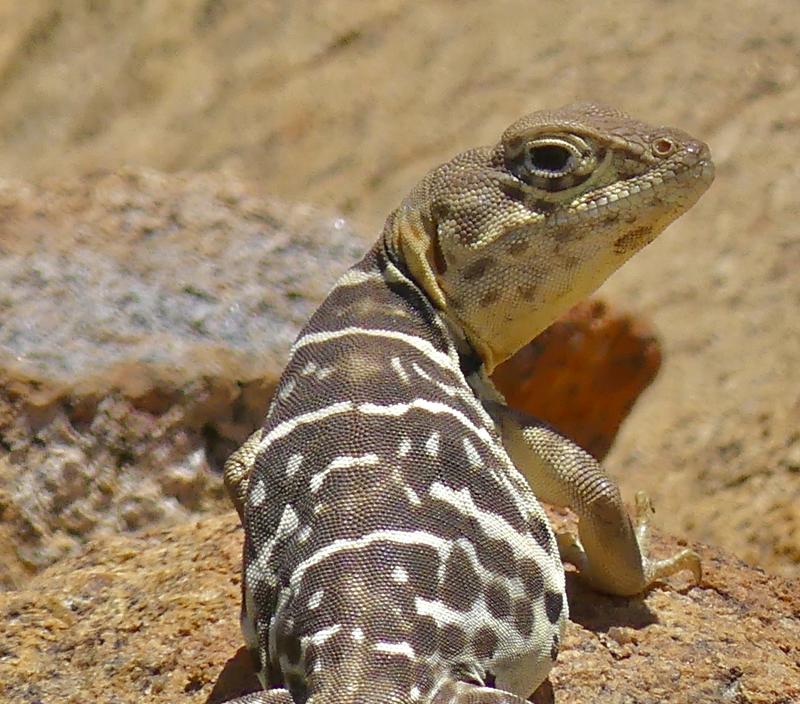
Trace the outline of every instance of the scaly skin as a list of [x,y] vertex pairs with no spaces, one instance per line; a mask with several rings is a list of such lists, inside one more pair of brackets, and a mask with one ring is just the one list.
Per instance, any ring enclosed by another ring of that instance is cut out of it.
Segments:
[[[226,462],[225,483],[245,527],[242,627],[265,691],[239,698],[238,704],[520,704],[546,677],[558,652],[567,615],[562,558],[575,563],[582,578],[597,589],[623,596],[642,592],[656,580],[686,568],[701,580],[699,557],[689,549],[661,561],[648,558],[646,540],[649,501],[638,495],[635,522],[630,521],[615,483],[588,454],[552,429],[507,407],[487,375],[654,238],[698,199],[714,178],[708,147],[676,129],[649,126],[603,106],[581,104],[530,114],[508,128],[497,145],[467,151],[429,173],[387,220],[383,235],[366,257],[343,277],[297,339],[264,425]],[[554,536],[536,499],[573,508],[579,517],[579,536]]]
[[[389,220],[384,234],[388,247],[404,259],[414,278],[444,315],[481,356],[487,374],[597,287],[614,271],[695,203],[712,181],[714,171],[707,145],[674,128],[648,126],[613,109],[592,104],[575,104],[553,111],[541,111],[524,117],[506,129],[498,146],[469,150],[432,171],[409,195]],[[531,158],[555,165],[568,154],[568,168],[548,172],[534,167]]]

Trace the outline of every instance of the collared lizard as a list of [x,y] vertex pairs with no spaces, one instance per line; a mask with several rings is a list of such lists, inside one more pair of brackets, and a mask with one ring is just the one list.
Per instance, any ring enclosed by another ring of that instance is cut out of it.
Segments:
[[[389,704],[520,704],[544,680],[557,655],[568,613],[562,558],[574,563],[587,584],[611,594],[634,595],[664,576],[688,568],[700,580],[700,558],[689,549],[657,562],[646,555],[649,502],[640,496],[631,522],[615,483],[591,456],[544,424],[508,408],[488,377],[490,372],[602,281],[696,202],[714,178],[708,146],[675,129],[650,126],[599,104],[577,104],[525,116],[507,128],[496,146],[468,150],[430,172],[388,218],[380,241],[337,284],[298,337],[264,423],[226,463],[225,482],[245,528],[242,628],[264,690],[235,700],[239,704]],[[572,508],[579,518],[579,536],[554,534],[537,500]]]

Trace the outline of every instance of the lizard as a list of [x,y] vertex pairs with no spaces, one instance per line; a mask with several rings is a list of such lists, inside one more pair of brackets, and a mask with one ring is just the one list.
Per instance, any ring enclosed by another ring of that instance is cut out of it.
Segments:
[[[557,656],[568,616],[563,559],[572,563],[589,587],[623,597],[638,594],[668,575],[687,569],[701,581],[700,557],[688,548],[659,561],[648,556],[647,537],[652,506],[640,493],[631,519],[616,483],[588,453],[544,423],[508,407],[489,377],[491,371],[592,290],[698,200],[714,178],[708,145],[677,129],[651,126],[598,103],[579,103],[526,115],[507,128],[496,145],[468,150],[432,170],[388,217],[382,235],[361,261],[342,276],[296,339],[263,424],[226,462],[223,480],[244,525],[241,625],[263,690],[232,700],[237,704],[520,704],[544,681]],[[554,533],[539,502],[571,507],[579,519],[577,535]]]

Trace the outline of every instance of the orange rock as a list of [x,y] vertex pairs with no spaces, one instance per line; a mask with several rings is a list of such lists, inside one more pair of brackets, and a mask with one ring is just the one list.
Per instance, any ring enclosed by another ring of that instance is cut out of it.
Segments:
[[617,312],[600,299],[590,299],[579,304],[496,370],[492,378],[511,405],[549,423],[601,460],[606,455],[622,422],[639,396],[655,377],[662,363],[659,343],[646,323],[630,315]]

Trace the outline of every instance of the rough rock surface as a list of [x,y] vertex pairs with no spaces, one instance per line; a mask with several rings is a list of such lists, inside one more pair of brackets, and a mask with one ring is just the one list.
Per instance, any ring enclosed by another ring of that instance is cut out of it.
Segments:
[[[258,687],[238,627],[240,550],[243,537],[235,515],[230,513],[166,530],[95,540],[81,557],[66,559],[35,577],[25,589],[0,595],[0,618],[4,635],[0,646],[0,699],[8,704],[72,701],[113,702],[203,702],[214,704]],[[720,552],[700,547],[706,572],[702,585],[695,588],[679,576],[640,599],[611,598],[586,591],[573,578],[568,581],[572,618],[558,662],[550,677],[556,702],[627,704],[713,704],[794,704],[800,697],[800,585],[749,567]],[[656,550],[675,549],[675,540],[655,540]]]
[[403,0],[271,3],[219,0],[64,3],[60,0],[31,0],[0,5],[0,174],[33,178],[136,163],[163,170],[228,168],[259,180],[270,193],[334,208],[366,223],[370,237],[421,174],[460,149],[491,141],[520,113],[577,99],[600,99],[650,119],[681,126],[710,142],[718,166],[716,183],[697,207],[611,281],[604,297],[651,320],[664,343],[664,370],[628,422],[608,461],[628,492],[644,487],[656,500],[662,525],[671,532],[727,547],[739,555],[786,574],[800,574],[800,395],[800,327],[796,323],[800,286],[800,200],[800,32],[795,1],[708,0],[647,3],[604,0],[589,3],[457,2],[414,3]]
[[192,513],[216,508],[222,496],[218,470],[227,455],[261,422],[266,404],[299,326],[310,316],[337,276],[363,253],[364,245],[345,221],[304,206],[286,206],[233,178],[218,175],[170,176],[138,171],[54,181],[39,189],[20,182],[0,182],[0,500],[1,526],[0,585],[20,584],[23,576],[75,549],[85,537],[99,530],[131,530],[156,523],[186,519]]
[[[345,220],[307,206],[282,204],[252,184],[220,174],[170,176],[131,168],[117,173],[99,172],[84,178],[49,179],[40,188],[20,181],[0,180],[0,269],[2,317],[0,351],[18,362],[31,377],[75,385],[77,378],[88,392],[91,376],[137,359],[151,368],[165,367],[177,382],[213,372],[229,356],[238,357],[242,377],[278,374],[299,326],[311,315],[340,273],[364,254],[365,243]],[[127,370],[118,373],[118,383],[128,395],[144,395],[152,390],[152,380],[130,376]]]

